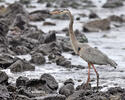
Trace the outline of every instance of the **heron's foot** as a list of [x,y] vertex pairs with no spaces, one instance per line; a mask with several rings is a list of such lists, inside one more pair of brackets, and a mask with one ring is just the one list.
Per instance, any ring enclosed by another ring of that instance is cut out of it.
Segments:
[[87,83],[83,85],[82,88],[83,89],[87,90],[85,89],[91,89],[91,84],[89,83]]

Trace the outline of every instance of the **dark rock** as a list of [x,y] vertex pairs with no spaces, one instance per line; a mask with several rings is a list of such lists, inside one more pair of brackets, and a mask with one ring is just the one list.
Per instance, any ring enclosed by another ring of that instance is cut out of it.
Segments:
[[15,100],[31,100],[31,98],[26,97],[28,96],[21,95],[17,95],[15,98]]
[[46,26],[55,26],[57,24],[50,22],[44,22],[43,25]]
[[7,86],[1,85],[0,86],[0,100],[10,100],[10,95],[6,87]]
[[21,76],[17,78],[16,83],[17,88],[18,87],[22,86],[26,86],[26,85],[29,80],[27,77],[23,77]]
[[86,100],[85,97],[85,90],[78,90],[80,91],[76,91],[65,100]]
[[31,1],[29,0],[20,0],[20,3],[25,4],[30,4]]
[[49,18],[50,16],[49,11],[47,10],[38,10],[31,12],[29,15],[29,17],[31,21],[44,21],[46,19],[44,18]]
[[8,31],[8,26],[5,24],[7,23],[5,23],[0,20],[1,21],[0,24],[0,53],[5,52],[3,53],[7,53],[8,52],[7,48],[8,50],[8,45],[6,37],[5,37]]
[[54,0],[39,0],[36,2],[41,3],[52,2],[56,1]]
[[46,7],[52,7],[52,3],[48,2],[46,5]]
[[21,30],[22,30],[26,29],[29,21],[28,22],[28,18],[27,20],[26,17],[22,14],[17,14],[15,19],[14,20],[13,25],[12,23],[11,29],[15,27],[17,27]]
[[117,22],[121,22],[121,23],[125,21],[122,17],[115,15],[111,15],[113,16],[109,16],[109,19],[112,21]]
[[91,89],[91,85],[90,82],[86,88],[86,84],[85,83],[81,83],[83,84],[77,86],[76,89],[76,90],[80,90],[85,89],[90,90]]
[[[28,22],[28,13],[23,7],[23,5],[18,2],[14,2],[16,3],[11,4],[7,7],[6,12],[3,14],[3,18],[4,16],[7,20],[9,25],[11,25],[14,21],[17,15],[17,14],[21,14],[24,16],[22,17],[26,17],[25,18]],[[15,9],[16,9],[16,10],[15,11]]]
[[64,40],[63,41],[62,40],[60,44],[61,46],[63,51],[66,52],[73,51],[73,49],[72,49],[70,41]]
[[18,55],[24,55],[29,53],[30,51],[27,47],[23,46],[16,46],[14,50],[13,51]]
[[11,92],[16,92],[17,87],[13,84],[9,84],[7,87],[8,91]]
[[94,18],[98,18],[98,15],[96,13],[92,12],[89,14],[89,18],[91,19]]
[[40,78],[40,80],[46,81],[46,83],[49,88],[53,90],[57,90],[58,88],[58,84],[54,77],[49,74],[43,74]]
[[26,96],[30,98],[34,97],[33,94],[24,88],[20,88],[18,91],[18,94]]
[[38,64],[38,65],[45,64],[46,60],[44,56],[42,56],[44,55],[40,53],[36,53],[32,55],[32,59],[30,61],[31,63]]
[[64,82],[64,86],[61,87],[59,91],[59,93],[66,96],[67,97],[72,94],[73,94],[74,90],[74,83],[72,79],[69,79]]
[[103,8],[114,8],[118,7],[123,6],[123,1],[121,0],[107,0],[107,1],[103,6]]
[[18,60],[10,66],[10,67],[11,72],[20,72],[27,71],[31,71],[35,70],[35,66],[32,65],[28,62],[24,60]]
[[10,55],[3,53],[1,54],[0,55],[0,64],[1,68],[4,68],[5,69],[9,67],[14,61],[14,60]]
[[101,20],[97,20],[91,21],[87,23],[83,26],[83,31],[86,32],[97,32],[101,30],[103,31],[104,30],[109,30],[110,28],[110,21],[107,19],[103,19]]
[[66,67],[67,68],[73,67],[71,65],[71,62],[67,60],[67,59],[62,56],[59,56],[56,60],[56,64],[62,66]]
[[71,84],[75,85],[74,84],[74,83],[72,79],[70,78],[71,79],[67,79],[64,83],[64,85]]
[[0,84],[6,83],[5,84],[8,82],[8,78],[9,78],[7,74],[5,72],[1,71],[0,72]]
[[[52,94],[50,95],[41,97],[40,100],[66,100],[66,97],[64,95],[56,94]],[[39,100],[39,99],[38,98],[38,100]]]
[[56,91],[54,91],[47,85],[45,80],[37,79],[32,79],[28,81],[26,86],[28,87],[26,88],[30,88],[32,91],[41,90],[39,91],[44,91],[46,93],[54,93]]
[[55,32],[51,31],[50,31],[48,35],[45,36],[44,43],[49,43],[55,41],[56,41],[56,36]]
[[36,48],[32,51],[34,52],[38,52],[41,53],[45,55],[47,55],[51,53],[56,53],[61,52],[60,47],[56,42],[50,42],[52,43],[44,44],[38,45],[40,46]]
[[120,87],[113,87],[115,88],[110,88],[108,91],[108,93],[113,95],[119,93],[124,93],[125,91],[125,90]]
[[80,3],[74,0],[73,0],[70,2],[66,0],[61,0],[63,1],[60,1],[59,5],[60,3],[60,7],[66,8],[69,7],[76,8],[80,7]]

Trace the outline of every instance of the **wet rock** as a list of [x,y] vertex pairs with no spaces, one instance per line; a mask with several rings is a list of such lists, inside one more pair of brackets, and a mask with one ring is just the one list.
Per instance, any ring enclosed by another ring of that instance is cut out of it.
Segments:
[[7,86],[1,85],[0,86],[0,100],[10,100],[10,95],[6,87]]
[[125,90],[120,87],[113,87],[115,88],[110,88],[108,91],[108,93],[113,95],[119,93],[124,93],[125,91]]
[[66,96],[67,97],[72,94],[73,94],[74,90],[74,83],[72,79],[69,79],[64,82],[64,86],[61,87],[59,91],[59,93]]
[[[87,100],[85,96],[85,93],[88,91],[82,90],[78,90],[80,91],[76,91],[65,100]],[[89,99],[88,98],[88,100],[89,100]]]
[[89,18],[91,19],[94,18],[98,18],[99,17],[96,13],[92,12],[89,14]]
[[46,19],[44,18],[49,18],[50,16],[49,11],[47,10],[37,10],[35,11],[34,11],[30,13],[29,14],[30,20],[33,21],[44,21]]
[[107,19],[103,19],[101,20],[97,20],[91,21],[87,23],[83,26],[83,31],[86,32],[97,32],[101,30],[102,31],[111,29],[110,28],[110,21]]
[[60,51],[60,46],[55,42],[50,42],[52,43],[44,44],[38,45],[40,46],[36,48],[32,51],[34,52],[38,52],[43,54],[44,55],[48,55],[48,54],[56,52],[55,53],[61,52]]
[[76,89],[77,90],[87,89],[90,90],[91,89],[91,85],[90,82],[86,88],[86,84],[85,83],[81,83],[83,84],[77,86]]
[[66,67],[67,68],[73,67],[71,65],[71,62],[67,60],[67,59],[62,56],[58,56],[60,57],[56,58],[56,64],[62,66]]
[[52,2],[56,1],[54,0],[39,0],[36,2],[41,3]]
[[12,64],[9,68],[10,68],[11,72],[20,72],[27,71],[31,71],[35,70],[35,66],[32,65],[28,62],[24,60],[17,60],[16,62]]
[[111,100],[122,100],[120,95],[112,95],[108,98]]
[[27,47],[23,46],[16,46],[14,50],[13,51],[18,55],[24,55],[29,53],[30,51]]
[[29,91],[29,90],[24,89],[26,88],[21,88],[18,90],[18,94],[26,96],[30,98],[34,97],[34,95],[30,92]]
[[44,43],[49,43],[55,41],[56,41],[56,36],[55,32],[51,31],[50,31],[48,35],[46,35],[44,39]]
[[107,0],[107,1],[103,6],[103,8],[114,8],[118,7],[123,6],[123,1],[121,0]]
[[21,95],[17,95],[15,98],[15,100],[31,100],[31,98],[26,97],[28,96]]
[[50,22],[44,22],[43,25],[46,26],[55,26],[57,24]]
[[80,5],[80,3],[75,1],[75,0],[70,1],[70,2],[66,0],[61,0],[63,1],[60,1],[59,5],[60,3],[60,7],[67,8],[67,7],[78,8]]
[[11,29],[15,27],[17,27],[21,30],[22,30],[26,29],[29,21],[28,22],[28,18],[27,20],[26,17],[22,14],[17,14],[15,19],[14,20],[13,24],[11,25]]
[[36,53],[32,55],[32,60],[31,58],[30,62],[38,65],[45,64],[46,60],[44,56],[42,56],[44,55],[40,53]]
[[28,31],[25,37],[23,37],[22,41],[24,41],[24,40],[29,43],[35,45],[33,46],[38,46],[39,43],[44,43],[44,37],[45,33],[41,30],[35,29],[36,30],[32,30]]
[[30,90],[34,91],[38,90],[43,91],[46,93],[52,93],[56,92],[52,90],[46,83],[46,81],[38,79],[32,79],[28,81],[26,85],[27,88],[30,88]]
[[23,4],[30,4],[31,1],[29,0],[20,0],[19,2]]
[[7,74],[5,72],[1,71],[0,72],[0,84],[6,83],[5,84],[8,82],[8,78],[9,78]]
[[5,69],[9,67],[14,61],[14,60],[10,55],[3,53],[1,53],[0,56],[0,64],[1,68]]
[[116,22],[120,22],[121,23],[125,21],[121,16],[113,15],[108,17],[110,18],[109,19],[112,21]]
[[[41,97],[40,100],[66,100],[66,97],[64,95],[56,94],[52,94],[50,95]],[[38,98],[38,100],[39,100],[39,99]]]
[[69,40],[62,40],[60,44],[61,46],[63,51],[66,52],[73,51],[72,46],[71,48],[71,44]]
[[[3,17],[6,17],[4,18],[9,19],[7,20],[9,25],[11,25],[14,21],[16,17],[17,14],[21,14],[24,16],[22,17],[26,17],[25,18],[28,22],[28,13],[23,7],[23,5],[18,2],[16,2],[14,3],[9,5],[3,15]],[[15,9],[16,9],[16,10],[15,11]]]
[[16,83],[17,88],[18,87],[22,86],[26,86],[26,85],[29,80],[27,77],[23,77],[21,76],[17,78]]
[[7,87],[8,91],[11,92],[16,92],[17,87],[13,84],[9,84]]
[[7,24],[1,21],[0,24],[0,53],[5,52],[3,53],[7,53],[8,52],[7,48],[8,50],[8,45],[6,37],[5,37],[8,31],[8,26],[6,25]]
[[45,81],[48,87],[53,90],[57,90],[58,88],[58,84],[54,77],[49,74],[43,74],[40,78],[40,80]]

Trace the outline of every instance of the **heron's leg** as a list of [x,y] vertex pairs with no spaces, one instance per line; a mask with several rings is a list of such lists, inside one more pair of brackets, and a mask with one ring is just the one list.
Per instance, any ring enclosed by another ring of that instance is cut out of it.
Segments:
[[96,74],[97,78],[97,90],[98,92],[99,80],[99,75],[97,71],[96,70],[96,69],[93,64],[91,64]]
[[90,80],[90,68],[91,66],[88,62],[88,78],[86,83],[86,87],[87,87]]

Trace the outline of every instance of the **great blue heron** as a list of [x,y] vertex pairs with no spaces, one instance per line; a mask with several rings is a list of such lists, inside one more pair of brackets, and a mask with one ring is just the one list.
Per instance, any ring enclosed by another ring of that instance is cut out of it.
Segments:
[[91,47],[86,43],[82,43],[78,42],[75,35],[73,31],[73,17],[71,13],[68,9],[63,9],[65,10],[58,10],[50,12],[50,14],[67,14],[70,18],[69,29],[69,33],[70,39],[73,49],[75,52],[77,54],[88,63],[88,78],[86,83],[86,87],[87,86],[90,80],[90,71],[91,65],[94,70],[96,74],[97,78],[97,89],[98,91],[99,80],[99,76],[98,71],[97,73],[95,66],[94,68],[94,64],[101,65],[105,65],[109,64],[115,68],[116,68],[117,64],[112,59],[108,58],[108,56],[100,51],[96,48]]

